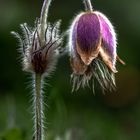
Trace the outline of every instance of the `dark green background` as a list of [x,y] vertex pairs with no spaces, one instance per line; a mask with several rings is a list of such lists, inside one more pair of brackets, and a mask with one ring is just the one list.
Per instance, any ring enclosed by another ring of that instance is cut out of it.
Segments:
[[[69,59],[66,55],[59,59],[58,66],[52,77],[45,81],[49,83],[45,92],[47,107],[46,106],[48,140],[57,140],[57,138],[61,136],[61,140],[68,140],[67,138],[70,134],[73,140],[140,140],[140,61],[140,0],[96,0],[92,0],[94,8],[106,14],[112,22],[117,32],[118,38],[118,55],[125,61],[127,65],[123,66],[117,63],[118,73],[116,74],[116,78],[118,89],[117,93],[108,93],[103,96],[98,86],[96,88],[96,94],[94,95],[91,90],[87,88],[79,90],[78,92],[71,93],[71,86],[70,79],[71,69],[69,63]],[[31,76],[22,71],[19,57],[21,56],[17,53],[18,45],[17,40],[10,35],[10,31],[14,30],[16,31],[20,31],[19,24],[26,22],[33,27],[35,18],[39,16],[43,0],[0,0],[0,140],[29,140],[32,136],[32,113],[30,100],[32,99],[31,86]],[[84,7],[81,0],[53,0],[49,13],[49,21],[54,22],[58,19],[62,19],[62,24],[61,28],[64,32],[69,27],[75,15],[84,9]],[[67,40],[65,39],[65,45]]]

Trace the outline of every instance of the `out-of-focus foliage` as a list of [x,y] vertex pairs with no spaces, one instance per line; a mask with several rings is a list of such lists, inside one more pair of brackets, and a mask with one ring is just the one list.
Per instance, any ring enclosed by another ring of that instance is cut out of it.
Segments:
[[[58,66],[52,77],[46,80],[48,84],[45,92],[46,100],[46,112],[47,118],[46,122],[47,126],[46,131],[48,140],[133,140],[140,140],[140,134],[139,132],[140,128],[140,66],[139,55],[140,49],[139,45],[140,31],[140,0],[119,0],[115,1],[109,0],[107,1],[97,0],[93,2],[94,8],[106,14],[114,24],[118,35],[118,55],[126,62],[127,66],[121,66],[118,62],[117,67],[119,71],[116,75],[117,84],[118,88],[116,93],[107,93],[103,96],[97,84],[96,89],[96,93],[94,96],[91,89],[82,89],[77,92],[71,93],[70,74],[71,72],[69,64],[69,59],[67,56],[63,56],[59,61]],[[26,22],[30,25],[33,26],[34,19],[39,15],[42,4],[42,1],[20,0],[1,0],[0,3],[0,140],[28,140],[32,138],[32,123],[31,102],[30,102],[32,95],[30,88],[25,87],[31,87],[31,77],[25,73],[21,71],[20,60],[17,52],[18,46],[17,41],[10,35],[10,31],[14,30],[19,31],[19,24]],[[78,1],[74,0],[64,1],[66,0],[53,0],[53,1],[49,14],[49,20],[53,22],[58,19],[62,19],[62,25],[61,29],[64,31],[69,27],[71,20],[75,14],[81,11],[84,7],[81,0]]]
[[5,132],[6,133],[2,135],[1,138],[3,140],[16,140],[14,139],[19,140],[23,140],[24,138],[24,137],[21,130],[17,128],[12,128],[14,129],[9,129],[9,130]]

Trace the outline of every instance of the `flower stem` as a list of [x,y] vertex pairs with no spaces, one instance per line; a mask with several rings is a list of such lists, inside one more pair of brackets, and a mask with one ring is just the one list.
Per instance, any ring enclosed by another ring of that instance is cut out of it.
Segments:
[[84,0],[85,10],[88,11],[92,12],[93,10],[91,2],[91,0]]
[[35,86],[34,101],[35,120],[34,124],[35,122],[35,140],[42,140],[43,136],[43,107],[42,105],[43,103],[42,104],[43,100],[42,90],[41,92],[42,85],[41,80],[42,82],[42,78],[41,74],[35,74]]

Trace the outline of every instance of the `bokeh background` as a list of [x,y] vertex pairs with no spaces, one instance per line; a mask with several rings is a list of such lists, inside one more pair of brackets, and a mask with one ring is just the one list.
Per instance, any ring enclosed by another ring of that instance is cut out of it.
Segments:
[[[46,108],[47,122],[46,120],[47,128],[47,136],[48,140],[140,140],[140,15],[140,0],[114,0],[116,1],[108,0],[93,0],[92,2],[95,9],[100,10],[110,18],[116,29],[118,36],[118,53],[127,65],[123,66],[118,63],[117,67],[119,71],[116,75],[116,79],[118,88],[116,93],[106,93],[104,96],[98,86],[96,88],[96,94],[94,95],[91,89],[87,88],[71,93],[71,86],[70,79],[71,69],[69,63],[69,56],[63,56],[59,61],[57,66],[58,66],[52,77],[46,80],[49,84],[45,93],[47,106]],[[18,46],[17,40],[10,35],[10,31],[14,30],[20,32],[19,24],[26,22],[33,27],[35,18],[39,16],[43,0],[0,0],[0,140],[32,140],[32,122],[31,100],[32,96],[30,88],[31,82],[31,77],[21,70],[19,55],[17,52]],[[84,7],[81,0],[53,0],[49,14],[49,21],[54,22],[58,19],[62,19],[62,24],[61,28],[64,32],[68,28],[75,15],[85,8]],[[65,39],[65,45],[67,40]]]

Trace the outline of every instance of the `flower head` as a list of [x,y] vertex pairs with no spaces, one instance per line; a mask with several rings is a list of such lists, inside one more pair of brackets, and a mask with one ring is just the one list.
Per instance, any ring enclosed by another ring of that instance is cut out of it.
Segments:
[[51,0],[45,0],[43,5],[40,19],[37,19],[35,23],[35,27],[34,28],[30,28],[26,23],[20,25],[23,33],[23,37],[18,34],[19,33],[13,32],[11,33],[13,34],[19,39],[21,47],[21,52],[23,56],[23,70],[30,72],[41,74],[47,74],[51,71],[54,66],[58,56],[62,43],[63,37],[64,36],[59,34],[60,23],[62,22],[58,21],[54,24],[49,24],[51,23],[47,22],[47,16],[48,10],[50,3]]
[[[73,89],[79,89],[80,85],[84,86],[88,84],[91,79],[97,79],[99,83],[103,89],[111,89],[115,87],[115,83],[113,73],[117,73],[116,66],[116,59],[120,57],[117,56],[116,48],[117,44],[116,38],[116,34],[112,24],[106,16],[100,12],[96,11],[93,10],[91,5],[90,0],[85,0],[86,12],[83,12],[78,15],[74,20],[71,26],[70,31],[69,44],[70,50],[71,64],[73,71],[72,77],[73,81]],[[119,59],[117,60],[120,60],[123,64],[123,61]]]

